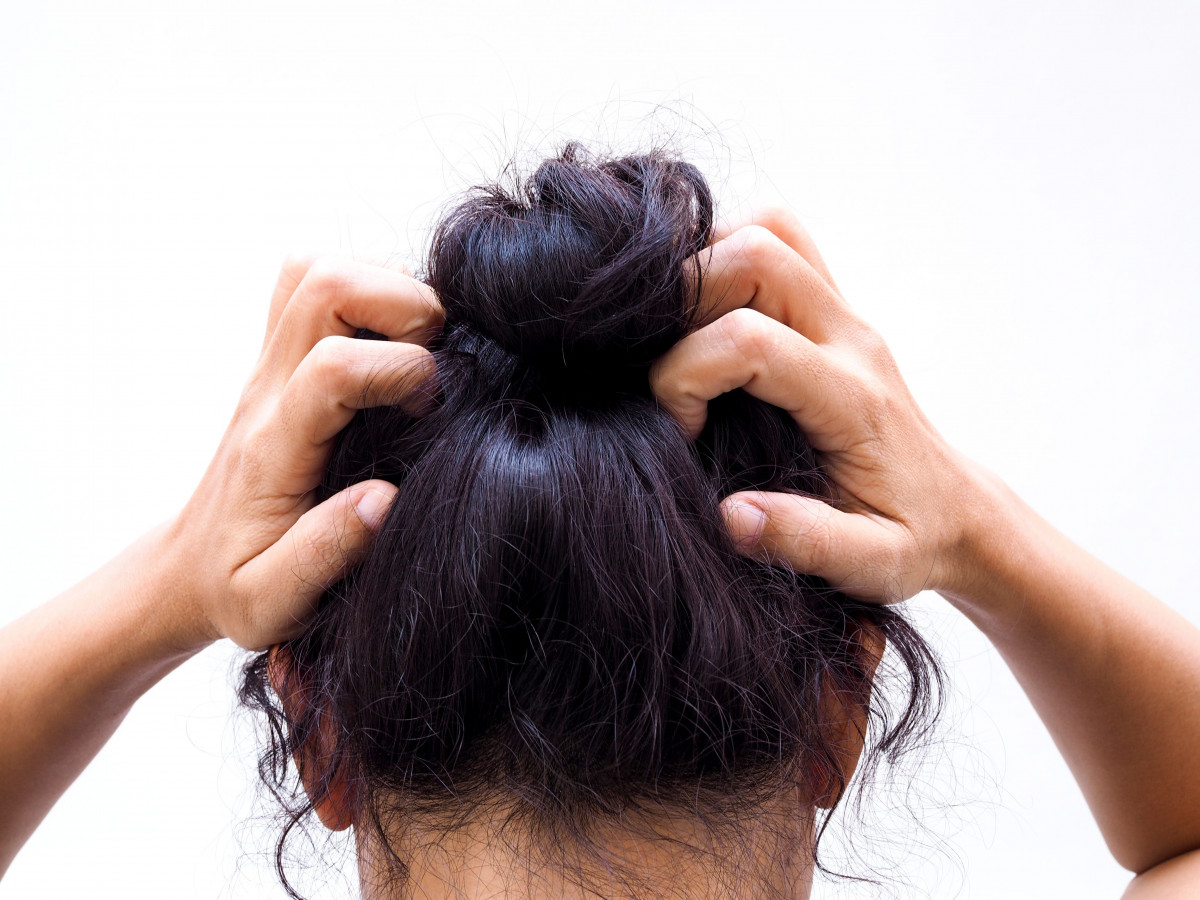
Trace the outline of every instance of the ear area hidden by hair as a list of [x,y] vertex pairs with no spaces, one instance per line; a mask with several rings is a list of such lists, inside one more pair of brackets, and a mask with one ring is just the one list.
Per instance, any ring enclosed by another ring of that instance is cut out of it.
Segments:
[[[330,831],[344,831],[352,825],[355,804],[353,788],[341,764],[329,772],[335,752],[333,722],[316,710],[319,720],[313,739],[300,746],[292,746],[292,755],[302,784],[321,823]],[[294,666],[291,654],[285,645],[277,644],[268,651],[267,671],[268,679],[283,706],[289,721],[295,721],[315,711],[306,708],[310,702],[310,696]]]

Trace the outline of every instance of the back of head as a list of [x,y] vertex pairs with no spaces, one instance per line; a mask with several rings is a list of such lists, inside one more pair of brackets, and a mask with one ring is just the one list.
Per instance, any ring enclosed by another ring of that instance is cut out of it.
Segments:
[[[692,442],[648,390],[648,366],[696,323],[701,269],[689,260],[710,241],[714,201],[698,170],[665,152],[598,160],[572,145],[513,189],[479,188],[447,215],[435,232],[426,276],[447,310],[445,329],[435,344],[440,400],[428,414],[415,418],[395,406],[361,411],[339,439],[323,489],[326,496],[367,477],[398,484],[399,496],[365,561],[327,594],[308,632],[287,647],[291,675],[306,699],[301,709],[280,707],[269,688],[265,655],[248,664],[242,696],[279,725],[262,771],[279,786],[290,754],[334,734],[315,781],[350,783],[357,823],[374,822],[383,838],[408,822],[441,822],[448,829],[485,810],[499,810],[545,846],[585,841],[594,827],[640,809],[682,812],[716,823],[736,824],[783,791],[836,801],[844,785],[838,743],[822,713],[833,699],[870,697],[871,663],[860,638],[864,628],[887,638],[910,681],[899,721],[884,724],[881,747],[894,750],[917,725],[937,670],[924,643],[897,611],[853,602],[814,580],[736,552],[717,509],[722,496],[745,489],[827,494],[815,456],[790,416],[737,390],[713,402],[704,432]],[[312,809],[298,802],[295,819]]]

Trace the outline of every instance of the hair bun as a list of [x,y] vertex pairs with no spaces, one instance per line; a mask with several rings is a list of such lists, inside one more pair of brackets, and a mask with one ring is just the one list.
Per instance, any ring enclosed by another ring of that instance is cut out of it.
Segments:
[[645,368],[684,334],[695,306],[695,283],[685,277],[684,262],[707,244],[712,227],[713,195],[696,167],[658,152],[596,162],[578,144],[571,144],[510,190],[495,186],[478,188],[440,224],[433,238],[427,278],[445,306],[448,330],[463,322],[530,363],[573,380],[601,372],[614,379]]

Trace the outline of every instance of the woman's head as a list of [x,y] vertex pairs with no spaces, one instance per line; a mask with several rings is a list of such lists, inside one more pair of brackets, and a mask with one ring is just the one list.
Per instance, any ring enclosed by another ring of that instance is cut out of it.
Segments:
[[[698,170],[665,152],[598,160],[571,145],[511,189],[479,188],[444,218],[435,232],[425,275],[446,308],[445,328],[435,343],[439,400],[420,418],[393,406],[362,411],[340,437],[323,488],[326,496],[365,478],[385,478],[400,488],[393,509],[363,563],[327,594],[305,635],[247,665],[242,698],[267,713],[274,728],[262,771],[271,786],[284,788],[289,756],[299,761],[311,802],[281,793],[296,822],[316,805],[328,822],[352,820],[390,871],[402,879],[419,846],[488,821],[522,838],[530,865],[580,859],[578,880],[614,869],[613,833],[651,838],[657,821],[693,822],[686,853],[723,844],[770,822],[777,866],[813,850],[798,813],[838,802],[857,756],[868,707],[879,719],[878,753],[897,751],[920,724],[939,674],[927,647],[896,610],[853,602],[818,581],[737,553],[725,530],[718,503],[730,492],[749,489],[828,495],[815,455],[789,416],[737,390],[712,402],[705,431],[693,442],[649,392],[648,366],[696,323],[703,267],[692,260],[711,238],[714,200]],[[883,637],[909,680],[895,718],[870,690]]]

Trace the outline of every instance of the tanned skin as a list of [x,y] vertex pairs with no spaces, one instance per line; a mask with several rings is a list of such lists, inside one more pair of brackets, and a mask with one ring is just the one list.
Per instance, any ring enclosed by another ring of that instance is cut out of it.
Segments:
[[[787,210],[772,209],[720,231],[696,263],[702,270],[703,323],[655,364],[650,382],[661,403],[693,435],[703,426],[709,400],[738,387],[790,412],[816,447],[837,490],[837,504],[758,491],[733,495],[723,505],[730,530],[745,552],[825,578],[849,594],[880,603],[899,602],[923,590],[936,590],[987,636],[1015,674],[1075,776],[1114,858],[1134,874],[1126,900],[1195,897],[1200,875],[1200,632],[1177,613],[1068,541],[994,476],[949,446],[920,412],[881,337],[851,311],[807,233]],[[364,482],[316,506],[313,497],[335,436],[359,407],[398,403],[418,411],[431,402],[437,373],[424,345],[441,325],[441,309],[429,288],[405,273],[359,263],[298,259],[286,262],[271,302],[263,351],[216,456],[186,508],[66,593],[0,631],[0,872],[4,871],[49,810],[114,732],[134,702],[165,674],[214,641],[227,638],[248,649],[264,649],[299,634],[319,595],[360,558],[396,492],[385,481]],[[316,811],[331,828],[351,826],[334,793]],[[389,336],[386,342],[352,339],[360,326]]]

